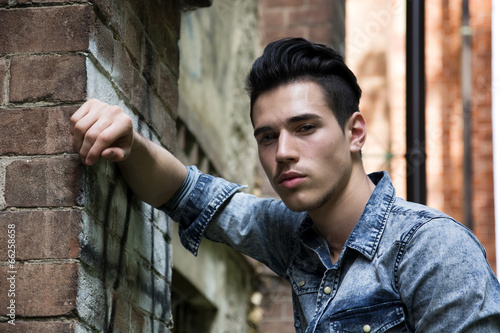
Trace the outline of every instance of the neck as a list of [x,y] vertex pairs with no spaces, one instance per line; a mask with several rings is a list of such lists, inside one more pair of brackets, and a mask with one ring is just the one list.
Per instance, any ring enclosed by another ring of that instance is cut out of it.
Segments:
[[362,214],[375,186],[366,174],[361,165],[359,170],[354,169],[348,182],[341,192],[329,202],[316,210],[308,212],[314,222],[315,226],[319,232],[326,240],[330,249],[332,259],[338,257],[346,241]]

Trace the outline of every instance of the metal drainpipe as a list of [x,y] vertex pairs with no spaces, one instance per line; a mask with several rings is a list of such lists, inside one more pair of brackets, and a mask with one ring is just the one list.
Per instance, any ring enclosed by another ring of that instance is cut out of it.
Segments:
[[463,142],[464,146],[463,165],[464,192],[463,201],[463,222],[468,228],[473,229],[472,202],[472,167],[471,144],[471,121],[470,117],[471,105],[472,78],[471,67],[471,44],[472,32],[469,23],[469,0],[462,0],[462,23],[461,32],[462,36],[461,65],[461,69],[462,75],[461,84],[463,107]]
[[425,0],[407,0],[406,41],[406,119],[407,123],[406,128],[406,152],[407,176],[407,199],[410,201],[426,204],[427,197],[426,178],[425,128],[425,37]]

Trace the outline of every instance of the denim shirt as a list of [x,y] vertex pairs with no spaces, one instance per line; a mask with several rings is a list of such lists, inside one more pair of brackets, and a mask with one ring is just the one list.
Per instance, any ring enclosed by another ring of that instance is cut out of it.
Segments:
[[189,167],[187,177],[182,187],[162,209],[179,223],[180,242],[196,256],[202,237],[225,244],[263,263],[291,284],[296,332],[492,332],[500,332],[500,286],[485,258],[484,248],[469,230],[448,216],[436,210],[395,197],[395,191],[388,174],[384,172],[371,174],[370,178],[376,185],[360,219],[347,240],[337,262],[332,264],[327,243],[316,231],[308,213],[291,212],[281,201],[260,198],[238,191],[244,187],[219,178],[202,174],[194,167]]

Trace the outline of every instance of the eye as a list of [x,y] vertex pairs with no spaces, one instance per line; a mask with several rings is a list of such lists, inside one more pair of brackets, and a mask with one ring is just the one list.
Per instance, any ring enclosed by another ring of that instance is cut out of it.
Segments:
[[316,126],[312,124],[305,124],[301,126],[300,126],[298,130],[299,133],[304,133],[306,134],[311,132],[315,130],[316,128]]
[[269,133],[264,133],[260,135],[258,139],[258,143],[263,145],[267,145],[273,142],[277,137],[278,136],[271,132]]

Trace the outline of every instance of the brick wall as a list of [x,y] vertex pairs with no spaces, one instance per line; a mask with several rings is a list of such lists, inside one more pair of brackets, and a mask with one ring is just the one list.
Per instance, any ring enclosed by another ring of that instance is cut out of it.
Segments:
[[428,3],[426,13],[426,71],[427,87],[426,132],[428,205],[443,211],[464,223],[463,206],[464,201],[463,190],[464,185],[463,162],[464,153],[463,146],[463,126],[461,84],[461,49],[462,45],[460,32],[461,20],[461,1],[451,1],[446,4],[436,3]]
[[[494,199],[493,182],[493,163],[491,106],[491,1],[479,1],[470,5],[471,49],[471,104],[470,117],[464,116],[463,109],[465,98],[462,94],[461,84],[462,80],[462,50],[463,44],[461,32],[462,1],[450,1],[443,3],[427,2],[426,35],[426,67],[427,84],[426,137],[428,185],[428,205],[442,210],[470,227],[485,247],[490,265],[496,271]],[[467,121],[471,128],[471,186],[470,201],[472,217],[471,221],[467,221],[464,208],[465,189],[464,156],[464,125]]]
[[496,273],[496,264],[495,241],[495,225],[493,175],[492,104],[492,86],[491,67],[492,63],[491,54],[492,50],[491,41],[491,23],[492,1],[481,1],[477,3],[470,4],[471,13],[470,24],[473,33],[472,38],[472,95],[471,123],[472,167],[473,174],[472,181],[472,212],[473,230],[486,249],[487,257],[492,268]]
[[345,48],[344,44],[345,30],[345,1],[316,0],[312,1],[306,0],[259,0],[259,13],[261,21],[261,39],[262,45],[266,45],[272,41],[284,37],[303,37],[317,42],[333,45],[343,54]]
[[[78,237],[81,230],[82,180],[82,170],[78,158],[73,154],[69,132],[69,117],[85,97],[86,89],[85,55],[81,52],[88,48],[88,30],[92,8],[86,1],[73,1],[71,6],[38,7],[25,2],[13,6],[11,1],[0,1],[0,250],[0,331],[5,332],[35,332],[73,331],[77,322],[76,315],[80,248]],[[8,252],[9,244],[15,252]]]
[[[171,222],[157,211],[134,198],[121,179],[115,165],[102,161],[94,168],[84,168],[72,150],[68,119],[87,97],[95,97],[123,107],[143,134],[173,150],[175,146],[179,55],[177,45],[179,37],[181,2],[101,0],[89,1],[42,0],[24,1],[0,0],[0,281],[0,332],[126,332],[169,332],[171,325],[170,285],[171,281]],[[193,1],[185,1],[188,6],[209,5],[210,1]],[[15,253],[8,251],[8,245],[15,245]]]

